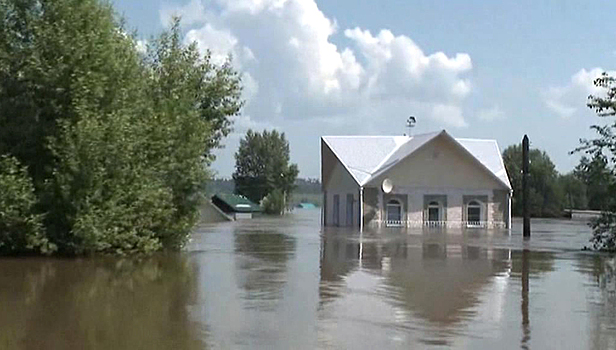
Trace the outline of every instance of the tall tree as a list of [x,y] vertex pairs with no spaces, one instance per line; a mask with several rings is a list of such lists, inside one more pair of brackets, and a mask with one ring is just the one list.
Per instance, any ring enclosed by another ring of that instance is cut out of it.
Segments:
[[[594,139],[580,139],[581,146],[572,152],[583,152],[592,156],[592,159],[601,159],[606,165],[612,176],[616,175],[616,120],[612,120],[604,125],[594,125],[590,128],[597,132],[597,137]],[[616,248],[616,199],[614,193],[616,193],[616,186],[613,181],[605,191],[606,197],[608,203],[604,204],[607,209],[602,208],[604,211],[601,217],[592,223],[593,231],[593,236],[592,241],[595,248],[614,251]],[[599,117],[606,118],[611,118],[616,116],[616,78],[604,73],[599,78],[595,79],[594,84],[605,91],[605,95],[591,95],[588,99],[588,107],[595,111]]]
[[[530,189],[530,210],[532,216],[546,217],[560,216],[562,209],[562,199],[563,195],[558,183],[558,174],[553,163],[545,151],[535,149],[531,149],[529,154],[530,162],[530,179],[529,183]],[[513,202],[513,214],[517,216],[522,215],[522,202],[521,198],[522,188],[522,176],[521,172],[522,158],[522,148],[521,144],[508,146],[503,153],[503,160],[514,191]]]
[[34,184],[39,213],[45,213],[44,227],[50,242],[67,254],[98,252],[112,253],[149,252],[163,247],[176,248],[184,243],[196,219],[198,199],[207,175],[207,167],[213,158],[211,148],[220,146],[242,104],[240,78],[228,63],[221,66],[213,65],[208,54],[200,56],[195,45],[183,46],[178,21],[151,44],[147,56],[138,52],[132,35],[127,34],[109,3],[95,0],[0,0],[0,113],[0,154],[11,154],[27,167]]
[[611,199],[609,191],[616,179],[608,167],[608,162],[605,156],[596,152],[591,159],[585,156],[581,157],[580,162],[575,168],[573,172],[574,176],[581,181],[585,185],[588,204],[588,208],[594,210],[608,210]]
[[235,155],[236,163],[233,175],[236,193],[243,195],[253,201],[258,203],[265,197],[276,190],[282,191],[287,202],[295,186],[295,181],[299,172],[296,164],[290,164],[290,149],[284,133],[280,133],[276,130],[270,131],[265,130],[261,133],[248,130],[246,136],[240,140],[240,146]]
[[586,184],[581,180],[572,172],[564,175],[559,175],[559,185],[563,192],[564,197],[563,199],[564,203],[563,207],[570,209],[587,209],[588,207],[587,191]]

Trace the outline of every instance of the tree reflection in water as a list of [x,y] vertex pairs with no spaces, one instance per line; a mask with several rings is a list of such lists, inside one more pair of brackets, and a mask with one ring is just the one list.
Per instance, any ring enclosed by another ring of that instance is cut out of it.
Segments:
[[189,309],[194,304],[196,289],[196,266],[184,255],[172,254],[155,256],[142,261],[124,260],[109,258],[69,260],[33,258],[0,260],[0,298],[3,302],[0,318],[0,348],[5,349],[202,349],[205,332],[195,323],[190,320]]
[[286,282],[287,262],[295,254],[296,237],[273,231],[243,230],[239,227],[234,233],[236,256],[236,260],[238,267],[238,282],[244,293],[243,297],[247,302],[247,307],[265,310],[270,310],[274,308],[282,297],[283,289]]
[[595,291],[587,296],[588,303],[588,307],[592,316],[592,323],[589,348],[596,349],[612,349],[616,348],[616,340],[614,337],[616,321],[616,256],[604,254],[579,254],[576,262],[578,271],[583,273],[590,278],[591,284],[597,287]]

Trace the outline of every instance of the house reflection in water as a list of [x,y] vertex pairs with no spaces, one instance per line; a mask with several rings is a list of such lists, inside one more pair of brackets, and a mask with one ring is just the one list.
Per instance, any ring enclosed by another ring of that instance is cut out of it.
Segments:
[[[501,306],[502,300],[497,300],[504,292],[512,267],[512,252],[508,249],[488,248],[467,244],[468,235],[447,235],[444,229],[426,229],[423,235],[370,236],[352,237],[329,230],[322,235],[322,249],[320,293],[322,305],[344,296],[347,289],[355,287],[346,285],[346,280],[356,272],[365,272],[381,280],[382,286],[378,290],[392,306],[401,308],[407,312],[410,317],[419,318],[430,323],[436,323],[438,328],[443,328],[485,312],[481,317],[500,319]],[[475,307],[480,303],[480,295],[486,287],[490,287],[492,296],[489,304],[482,308]]]

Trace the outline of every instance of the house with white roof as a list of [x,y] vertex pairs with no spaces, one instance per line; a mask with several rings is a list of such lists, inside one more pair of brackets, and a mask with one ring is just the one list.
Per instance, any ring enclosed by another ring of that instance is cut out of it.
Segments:
[[412,136],[323,136],[321,140],[321,175],[323,194],[322,224],[326,226],[381,227],[417,227],[430,226],[463,227],[511,228],[511,206],[512,188],[507,175],[499,148],[495,140],[463,139],[453,137],[444,131]]

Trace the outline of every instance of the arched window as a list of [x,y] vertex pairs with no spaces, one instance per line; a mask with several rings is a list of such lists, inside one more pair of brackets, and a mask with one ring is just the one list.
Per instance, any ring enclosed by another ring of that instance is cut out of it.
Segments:
[[428,221],[441,221],[440,205],[437,201],[433,201],[428,204]]
[[386,204],[387,220],[388,224],[400,225],[402,220],[402,206],[400,202],[394,199],[392,199]]
[[482,217],[482,207],[480,203],[476,201],[472,200],[474,201],[469,202],[467,206],[467,221],[469,226],[472,226],[481,225]]

